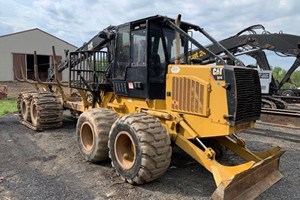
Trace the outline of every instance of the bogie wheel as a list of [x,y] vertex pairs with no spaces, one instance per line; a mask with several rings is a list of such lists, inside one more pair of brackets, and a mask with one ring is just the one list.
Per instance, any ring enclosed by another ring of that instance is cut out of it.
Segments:
[[79,150],[85,159],[91,162],[98,162],[103,161],[108,159],[108,137],[112,124],[117,120],[118,116],[115,112],[110,109],[104,108],[95,108],[97,109],[92,109],[84,112],[80,115],[78,119],[76,128],[77,142],[79,146]]
[[17,101],[18,105],[19,115],[21,119],[29,122],[31,121],[30,110],[30,106],[31,100],[30,102],[31,95],[30,93],[26,93],[24,92],[20,94],[18,98],[18,103]]
[[172,151],[170,143],[170,139],[164,127],[163,127],[158,119],[143,113],[134,114],[126,115],[118,119],[114,124],[110,132],[108,145],[109,147],[109,155],[111,159],[112,165],[115,169],[118,175],[124,180],[132,184],[142,184],[157,179],[166,171],[170,164]]
[[56,94],[49,92],[39,92],[41,93],[36,93],[32,94],[32,98],[30,106],[30,112],[32,125],[38,129],[39,130],[59,127],[62,125],[63,115],[63,106],[61,100],[61,98]]

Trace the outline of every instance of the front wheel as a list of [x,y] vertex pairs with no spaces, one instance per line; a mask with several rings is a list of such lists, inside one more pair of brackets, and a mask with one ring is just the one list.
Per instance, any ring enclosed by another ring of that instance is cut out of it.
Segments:
[[109,109],[105,108],[95,108],[97,109],[92,109],[84,112],[80,115],[78,120],[76,130],[77,138],[77,142],[79,146],[79,150],[85,159],[91,162],[98,162],[103,161],[108,159],[108,136],[112,125],[119,116],[113,111]]
[[170,144],[170,139],[164,127],[163,127],[158,119],[143,113],[134,114],[126,115],[118,119],[113,125],[109,135],[109,140],[108,144],[109,148],[109,155],[111,159],[112,165],[115,169],[118,175],[120,175],[122,179],[132,184],[142,184],[156,179],[162,175],[168,168],[170,163],[172,150]]

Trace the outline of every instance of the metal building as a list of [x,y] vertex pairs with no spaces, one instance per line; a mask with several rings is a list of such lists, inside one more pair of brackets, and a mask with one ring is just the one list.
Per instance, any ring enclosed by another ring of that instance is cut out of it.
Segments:
[[[23,69],[23,73],[27,78],[34,79],[34,70],[33,54],[35,50],[37,53],[37,57],[39,73],[40,80],[46,80],[48,73],[49,66],[52,64],[53,60],[52,46],[55,46],[56,56],[56,61],[60,62],[65,56],[64,50],[66,49],[72,51],[76,50],[77,47],[42,30],[37,28],[24,31],[1,36],[0,37],[0,81],[11,81],[17,79],[14,75],[14,69],[18,77],[21,77],[21,69]],[[62,80],[68,80],[68,72],[66,69],[61,76]]]

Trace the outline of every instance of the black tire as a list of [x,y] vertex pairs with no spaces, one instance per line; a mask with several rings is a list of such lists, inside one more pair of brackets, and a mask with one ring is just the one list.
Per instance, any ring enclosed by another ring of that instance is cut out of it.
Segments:
[[32,98],[30,108],[31,121],[33,126],[40,130],[60,127],[62,125],[63,117],[63,107],[61,98],[56,94],[49,92],[39,92],[41,93],[36,93],[32,94]]
[[282,95],[285,96],[294,96],[294,92],[291,90],[286,90],[282,92]]
[[98,108],[96,109],[92,109],[84,112],[80,115],[78,119],[76,128],[77,142],[79,146],[79,150],[85,159],[91,162],[98,162],[103,161],[108,159],[108,137],[112,124],[117,120],[118,116],[115,112],[109,109],[103,108]]
[[170,145],[170,139],[164,127],[163,127],[158,119],[143,113],[134,114],[126,115],[118,119],[114,124],[110,132],[108,145],[109,147],[109,155],[111,159],[112,165],[115,169],[118,175],[124,180],[132,184],[142,184],[157,179],[168,169],[171,159],[172,149]]
[[287,103],[284,101],[278,98],[274,98],[274,103],[276,104],[276,108],[279,109],[287,109],[288,107]]

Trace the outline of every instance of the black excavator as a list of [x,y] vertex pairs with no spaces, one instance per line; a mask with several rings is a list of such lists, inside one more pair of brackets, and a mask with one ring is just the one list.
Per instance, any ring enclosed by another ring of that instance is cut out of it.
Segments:
[[[300,65],[300,36],[282,33],[283,32],[275,33],[267,32],[264,26],[260,25],[254,25],[240,31],[235,35],[218,42],[230,52],[236,56],[246,55],[256,59],[256,66],[250,65],[245,67],[257,68],[259,72],[261,81],[262,91],[262,107],[270,108],[285,109],[287,108],[287,102],[300,102],[300,98],[295,96],[294,98],[295,91],[285,90],[286,91],[281,90],[282,86],[287,82],[289,82],[292,74]],[[294,62],[289,69],[281,81],[276,80],[272,74],[272,69],[268,61],[266,51],[271,51],[282,57],[290,57],[295,58]],[[193,63],[203,64],[211,62],[210,56],[204,53],[200,50],[192,50],[190,56]],[[214,53],[223,57],[228,63],[234,63],[230,56],[221,48],[217,45],[213,43],[205,47]],[[263,79],[270,79],[266,84],[263,83]],[[257,33],[256,29],[262,30],[262,33]]]

